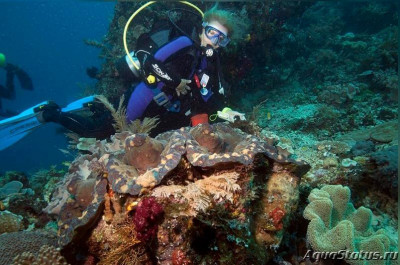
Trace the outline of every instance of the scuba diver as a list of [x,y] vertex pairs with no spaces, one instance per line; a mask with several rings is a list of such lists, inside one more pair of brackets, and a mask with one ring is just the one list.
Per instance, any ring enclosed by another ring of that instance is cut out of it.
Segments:
[[[137,85],[130,97],[127,107],[127,122],[144,117],[159,117],[159,124],[151,133],[155,135],[161,132],[190,125],[194,126],[200,123],[207,123],[210,113],[215,113],[225,105],[226,101],[224,83],[220,69],[220,63],[217,49],[228,45],[234,29],[232,14],[215,6],[203,14],[203,18],[195,19],[191,24],[187,19],[176,22],[170,21],[173,25],[168,31],[168,23],[154,24],[151,31],[140,36],[137,42],[136,52],[129,54],[134,56],[133,63],[127,56],[117,66],[119,73],[132,80],[140,76],[144,77],[142,82]],[[140,66],[139,70],[134,67],[134,62]],[[166,44],[164,39],[170,40]]]
[[[148,117],[159,117],[159,124],[149,135],[154,136],[162,132],[190,125],[194,126],[201,123],[208,123],[209,114],[214,113],[225,104],[225,93],[217,49],[226,46],[229,42],[235,26],[233,17],[230,12],[219,9],[215,6],[198,19],[197,25],[186,23],[182,20],[175,22],[171,19],[154,24],[150,32],[142,34],[138,39],[135,52],[129,52],[115,64],[120,76],[133,84],[137,83],[130,97],[127,107],[127,122]],[[17,116],[0,122],[0,150],[9,146],[23,137],[36,127],[47,122],[55,122],[76,133],[83,137],[93,137],[99,139],[104,139],[115,133],[112,115],[101,103],[94,100],[96,96],[91,96],[72,103],[65,108],[61,108],[55,103],[46,101],[33,107]],[[82,110],[86,111],[87,115],[82,115]]]
[[[6,72],[6,81],[4,86],[0,84],[0,99],[2,98],[11,99],[15,99],[15,94],[14,77],[16,76],[19,81],[21,88],[28,90],[33,90],[33,86],[32,81],[28,74],[24,70],[17,66],[6,62],[6,58],[4,54],[0,52],[0,68],[3,68]],[[15,115],[16,114],[9,111],[5,111],[2,109],[1,100],[0,103],[0,116],[7,117]]]

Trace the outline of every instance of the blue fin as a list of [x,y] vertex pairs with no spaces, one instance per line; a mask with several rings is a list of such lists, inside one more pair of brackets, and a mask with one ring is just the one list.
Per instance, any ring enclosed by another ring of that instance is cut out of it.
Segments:
[[62,108],[62,112],[66,112],[77,111],[81,110],[86,107],[86,104],[94,101],[95,97],[96,96],[89,96],[75,101],[67,105],[66,107]]
[[[36,128],[43,124],[43,123],[39,121],[37,116],[40,111],[39,107],[48,105],[51,102],[45,101],[28,109],[13,117],[8,118],[0,121],[0,151],[5,149],[10,146],[14,144],[30,133]],[[61,109],[64,112],[69,112],[78,111],[86,108],[88,103],[93,102],[96,96],[90,96],[75,101],[71,103],[65,107]],[[38,107],[39,111],[34,112]]]
[[40,106],[48,104],[48,101],[45,101],[30,108],[13,117],[1,120],[0,123],[0,150],[3,150],[8,147],[20,140],[42,124],[37,118],[34,109]]

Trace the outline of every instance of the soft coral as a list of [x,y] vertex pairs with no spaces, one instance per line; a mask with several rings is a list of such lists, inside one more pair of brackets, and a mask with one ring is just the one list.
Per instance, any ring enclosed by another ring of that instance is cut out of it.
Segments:
[[138,205],[134,215],[133,220],[137,234],[137,238],[142,241],[146,241],[155,237],[158,230],[158,226],[159,222],[163,216],[164,211],[162,207],[156,200],[154,197],[147,197],[142,200]]

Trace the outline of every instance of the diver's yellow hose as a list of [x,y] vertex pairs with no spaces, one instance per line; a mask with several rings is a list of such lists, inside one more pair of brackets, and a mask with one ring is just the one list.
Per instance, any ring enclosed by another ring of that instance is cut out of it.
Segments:
[[[139,70],[140,68],[134,61],[128,49],[127,44],[126,37],[129,26],[134,17],[145,8],[150,5],[156,2],[157,1],[150,1],[142,6],[132,14],[130,18],[128,20],[124,28],[123,37],[123,42],[125,51],[129,59],[136,69]],[[204,13],[198,7],[191,3],[186,1],[180,1],[180,2],[189,6],[190,6],[195,9],[204,17]]]
[[123,37],[123,42],[125,51],[134,67],[138,70],[140,69],[138,65],[137,66],[133,59],[129,52],[127,45],[126,39],[127,31],[129,27],[130,23],[137,14],[142,10],[148,6],[156,2],[157,1],[150,1],[142,6],[132,14],[130,18],[128,20],[124,28]]
[[201,15],[203,18],[204,16],[204,14],[201,9],[196,6],[193,4],[187,1],[179,1],[182,3],[192,7],[198,11]]

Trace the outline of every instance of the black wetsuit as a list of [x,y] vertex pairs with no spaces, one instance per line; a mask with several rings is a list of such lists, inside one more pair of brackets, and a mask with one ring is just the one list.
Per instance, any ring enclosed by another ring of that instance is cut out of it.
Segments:
[[[138,53],[138,58],[142,66],[142,75],[146,76],[151,73],[157,77],[159,81],[166,84],[161,90],[166,94],[172,96],[172,100],[179,100],[180,104],[180,112],[169,111],[163,106],[157,105],[153,99],[139,118],[152,117],[158,116],[160,120],[158,125],[149,135],[154,136],[162,132],[190,125],[190,117],[200,113],[206,113],[211,114],[222,108],[224,104],[224,95],[219,93],[219,80],[223,82],[218,69],[218,55],[215,51],[214,56],[206,57],[204,49],[194,44],[173,54],[163,63],[154,59],[146,53]],[[103,106],[96,104],[92,106],[93,115],[86,116],[68,113],[49,111],[47,115],[43,115],[45,121],[51,121],[59,123],[68,129],[84,137],[94,137],[100,139],[104,139],[115,133],[115,131],[112,125],[113,121],[109,111]],[[151,33],[157,30],[157,26],[148,33],[142,34],[139,38],[136,51],[141,50],[154,54],[160,47],[151,37]],[[200,89],[194,79],[194,73],[200,80],[205,73],[209,76],[209,81],[207,87],[213,94],[206,102],[200,93]],[[179,84],[182,78],[192,80],[190,85],[191,90],[186,96],[177,97],[175,89]],[[139,82],[128,68],[124,60],[120,60],[119,65],[116,66],[121,75],[134,82]],[[171,80],[161,77],[160,72],[153,68],[155,62],[163,73],[168,73]],[[170,31],[168,38],[172,41],[176,38],[173,34],[178,35],[176,31]],[[198,31],[194,30],[191,34],[198,39]]]
[[[206,113],[210,115],[221,109],[224,105],[225,101],[224,95],[219,93],[219,79],[216,61],[216,57],[212,58],[206,58],[202,51],[193,45],[180,51],[176,54],[172,55],[163,65],[166,73],[171,77],[172,81],[167,82],[158,76],[166,85],[161,90],[166,94],[173,97],[169,101],[179,100],[180,104],[180,108],[179,112],[168,111],[164,106],[159,106],[154,100],[149,103],[141,118],[148,117],[159,117],[160,124],[154,130],[151,134],[157,134],[161,132],[190,125],[190,118],[198,114]],[[201,85],[199,88],[194,76],[195,74],[200,82],[204,74],[210,77],[206,87],[212,95],[206,101],[200,93]],[[178,97],[175,89],[179,84],[181,79],[190,79],[191,83],[187,85],[192,89],[185,95]],[[157,63],[158,67],[162,64]],[[154,71],[150,70],[148,71],[154,73]]]
[[[137,51],[146,51],[136,53],[140,63],[143,67],[144,75],[153,74],[161,82],[165,84],[160,90],[171,97],[170,102],[180,101],[180,109],[178,112],[170,111],[164,106],[160,106],[153,99],[140,117],[133,116],[132,120],[137,118],[152,117],[159,116],[159,125],[152,131],[151,136],[165,131],[190,125],[190,118],[198,114],[206,113],[210,115],[221,109],[225,104],[225,96],[219,92],[220,88],[219,83],[220,81],[225,84],[219,71],[219,62],[218,53],[210,47],[201,47],[195,43],[179,49],[169,56],[166,60],[162,62],[156,59],[157,51],[159,51],[171,44],[179,46],[179,42],[182,36],[174,36],[175,32],[171,31],[169,37],[170,41],[166,44],[160,46],[153,39],[151,33],[142,35],[138,40]],[[188,86],[192,89],[185,95],[178,97],[175,89],[179,84],[182,79],[187,79],[192,81]],[[201,85],[199,86],[196,80],[201,81],[204,75],[208,76],[209,80],[206,86],[210,95],[207,100],[200,93]],[[184,24],[179,25],[186,28],[184,32],[192,32],[191,39],[197,39],[201,29],[191,31],[189,26]],[[212,55],[206,56],[206,49],[212,49]],[[142,96],[134,91],[131,97],[139,97]],[[127,109],[129,120],[130,102]],[[156,55],[150,57],[146,52]]]
[[50,104],[46,105],[41,108],[42,116],[38,119],[48,122],[55,122],[72,131],[82,137],[91,138],[103,139],[107,138],[111,135],[115,134],[115,130],[112,124],[114,121],[110,112],[101,102],[94,101],[85,109],[78,112],[62,112],[60,107],[56,104],[52,102]]
[[[16,94],[15,92],[14,77],[16,76],[19,81],[20,84],[22,89],[31,90],[33,90],[33,86],[31,78],[28,75],[24,70],[17,66],[9,63],[8,62],[4,68],[6,71],[6,81],[4,86],[0,84],[0,98],[13,99],[15,99]],[[1,116],[12,116],[16,114],[9,111],[8,115],[7,112],[1,112]],[[2,110],[1,101],[0,102],[0,110]]]

